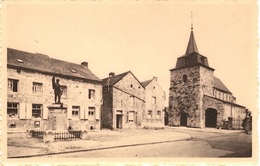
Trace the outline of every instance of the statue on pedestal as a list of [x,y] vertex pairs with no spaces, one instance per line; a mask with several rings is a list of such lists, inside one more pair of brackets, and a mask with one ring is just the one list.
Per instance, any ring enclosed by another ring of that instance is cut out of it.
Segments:
[[56,79],[56,83],[55,80],[55,76],[53,76],[52,81],[52,86],[54,90],[54,96],[55,94],[54,99],[55,103],[61,103],[60,99],[62,94],[61,85],[59,83],[59,79]]

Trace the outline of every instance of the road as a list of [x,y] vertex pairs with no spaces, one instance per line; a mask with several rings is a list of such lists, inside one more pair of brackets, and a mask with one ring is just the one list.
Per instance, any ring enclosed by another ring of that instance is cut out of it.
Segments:
[[176,129],[166,129],[169,130],[173,130],[174,132],[185,133],[189,134],[192,138],[188,140],[176,141],[170,142],[145,145],[132,146],[128,147],[106,149],[102,150],[97,150],[82,152],[62,154],[50,156],[47,157],[62,157],[85,158],[104,158],[115,157],[119,158],[130,157],[136,157],[140,158],[145,157],[250,157],[252,154],[252,136],[241,133],[232,133],[234,134],[208,132],[197,130],[183,130],[174,128]]

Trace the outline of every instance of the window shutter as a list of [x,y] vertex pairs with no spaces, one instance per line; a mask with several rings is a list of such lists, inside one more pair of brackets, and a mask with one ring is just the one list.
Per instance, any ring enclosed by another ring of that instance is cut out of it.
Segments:
[[127,124],[129,120],[129,112],[127,111],[126,120]]
[[86,105],[84,108],[85,115],[85,119],[88,119],[88,107]]
[[67,119],[71,119],[72,117],[72,105],[68,105],[67,110]]
[[80,107],[79,111],[80,117],[80,119],[85,119],[84,115],[85,115],[84,107]]
[[95,112],[95,117],[98,121],[100,118],[100,108],[98,107],[96,107]]
[[32,117],[32,104],[30,103],[26,103],[26,119],[31,119]]
[[25,114],[26,104],[24,103],[20,103],[19,106],[20,106],[19,109],[19,119],[25,119]]
[[42,114],[42,119],[48,119],[48,111],[49,111],[46,105],[43,105],[43,114],[42,112],[43,116]]

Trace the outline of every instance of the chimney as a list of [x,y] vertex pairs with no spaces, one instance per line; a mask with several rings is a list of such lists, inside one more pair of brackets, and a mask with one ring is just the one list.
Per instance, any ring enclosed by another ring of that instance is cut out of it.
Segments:
[[156,82],[158,79],[155,75],[153,78]]
[[115,75],[115,73],[114,72],[110,72],[109,75],[109,77],[114,77]]
[[82,62],[81,65],[85,67],[88,67],[88,62]]

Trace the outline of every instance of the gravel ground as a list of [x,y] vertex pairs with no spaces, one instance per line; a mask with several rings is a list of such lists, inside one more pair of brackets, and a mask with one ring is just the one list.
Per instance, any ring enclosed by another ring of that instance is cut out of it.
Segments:
[[163,129],[156,130],[150,129],[129,129],[127,130],[122,130],[114,131],[108,130],[92,131],[88,132],[88,138],[85,140],[56,141],[49,143],[44,143],[42,139],[34,138],[26,138],[26,133],[12,133],[8,134],[7,142],[8,148],[7,147],[8,157],[12,157],[34,155],[41,154],[56,153],[79,150],[100,148],[118,146],[138,144],[143,144],[159,142],[173,141],[187,139],[192,138],[187,134],[183,133],[175,132],[171,130]]

